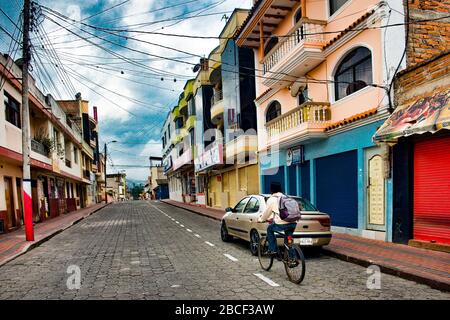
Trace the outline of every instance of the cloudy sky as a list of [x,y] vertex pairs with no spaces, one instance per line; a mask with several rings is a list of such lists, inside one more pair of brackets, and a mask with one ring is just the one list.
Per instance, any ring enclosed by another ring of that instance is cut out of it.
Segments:
[[[73,92],[80,92],[85,100],[89,101],[90,107],[97,106],[100,126],[100,144],[116,139],[118,143],[108,145],[110,153],[109,173],[126,170],[128,177],[137,180],[145,180],[148,175],[148,169],[123,167],[119,165],[131,165],[144,166],[149,163],[148,156],[161,156],[160,128],[167,114],[176,102],[186,80],[195,77],[191,67],[200,60],[198,56],[206,56],[218,45],[218,39],[196,39],[137,33],[122,33],[118,36],[79,23],[79,21],[92,26],[113,29],[143,31],[188,35],[218,36],[225,23],[223,15],[230,15],[234,8],[251,8],[252,0],[94,0],[41,0],[37,2],[44,6],[37,30],[31,35],[34,48],[33,75],[42,80],[44,93],[49,92],[58,99],[72,99]],[[14,47],[10,45],[11,39],[1,28],[16,36],[14,25],[0,11],[0,53],[11,52]],[[0,6],[12,20],[17,21],[23,0],[0,0]],[[59,67],[60,76],[56,77],[57,69],[51,66],[57,64],[56,57],[64,66],[64,71]],[[44,66],[52,79],[54,86],[46,77]],[[173,48],[197,55],[193,56],[168,48]],[[51,46],[55,49],[57,56],[52,55]],[[20,57],[20,51],[15,57]]]

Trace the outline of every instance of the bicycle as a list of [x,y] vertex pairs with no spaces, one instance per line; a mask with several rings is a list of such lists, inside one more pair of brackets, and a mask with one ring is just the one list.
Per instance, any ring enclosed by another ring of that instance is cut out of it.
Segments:
[[299,245],[295,244],[291,232],[281,232],[275,231],[276,237],[281,236],[284,240],[282,252],[277,245],[277,256],[267,254],[268,250],[268,241],[266,236],[262,236],[259,242],[258,249],[258,258],[261,266],[265,271],[269,271],[272,268],[274,259],[276,258],[284,263],[286,273],[290,281],[299,285],[303,280],[305,275],[305,259],[302,251]]

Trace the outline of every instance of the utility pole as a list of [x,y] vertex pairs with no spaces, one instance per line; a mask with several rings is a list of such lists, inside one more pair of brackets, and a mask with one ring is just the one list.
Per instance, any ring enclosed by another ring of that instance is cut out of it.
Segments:
[[29,35],[31,18],[30,13],[30,0],[24,0],[23,15],[23,47],[22,84],[22,144],[23,166],[23,201],[25,230],[26,236],[26,241],[34,241],[34,234],[32,212],[31,174],[30,169],[30,135],[29,102],[29,67],[31,55],[30,52],[30,39]]
[[108,203],[107,194],[107,143],[105,143],[104,150],[104,164],[105,182],[105,201],[106,205]]

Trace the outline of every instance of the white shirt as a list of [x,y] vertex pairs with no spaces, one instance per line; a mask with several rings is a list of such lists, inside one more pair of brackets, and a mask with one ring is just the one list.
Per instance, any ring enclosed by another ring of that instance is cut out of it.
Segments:
[[279,192],[274,194],[267,200],[267,201],[265,210],[258,220],[260,222],[264,222],[268,220],[269,219],[274,219],[275,224],[289,224],[289,222],[284,221],[280,218],[279,213],[279,203],[280,199],[283,195],[283,194]]

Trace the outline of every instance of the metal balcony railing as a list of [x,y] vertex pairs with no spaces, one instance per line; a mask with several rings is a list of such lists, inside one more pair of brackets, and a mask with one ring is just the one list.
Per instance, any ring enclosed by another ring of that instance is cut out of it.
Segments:
[[31,141],[31,150],[42,155],[47,157],[49,156],[49,152],[48,152],[43,144],[33,139]]
[[221,90],[214,90],[214,93],[211,99],[211,104],[212,106],[218,103],[223,100],[223,91]]

